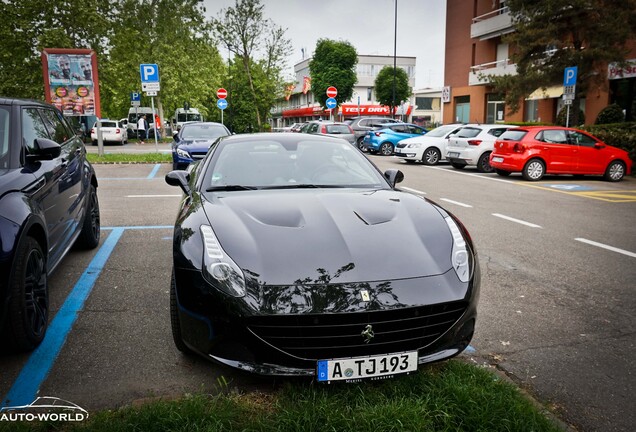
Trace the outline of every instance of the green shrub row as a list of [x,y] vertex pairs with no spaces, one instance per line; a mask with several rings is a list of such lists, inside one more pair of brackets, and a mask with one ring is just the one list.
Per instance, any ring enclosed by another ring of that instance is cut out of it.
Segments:
[[583,130],[587,131],[607,144],[626,150],[629,154],[632,161],[636,161],[636,122],[631,122],[629,123],[622,123],[595,125],[590,125],[582,127]]

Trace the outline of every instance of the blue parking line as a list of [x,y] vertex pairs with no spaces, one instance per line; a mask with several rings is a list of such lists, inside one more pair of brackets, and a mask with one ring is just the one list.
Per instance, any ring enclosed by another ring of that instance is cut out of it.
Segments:
[[112,227],[101,227],[101,230],[113,230],[118,229],[131,230],[135,230],[156,229],[174,229],[174,228],[173,224],[168,226],[134,226]]
[[34,401],[41,385],[46,378],[62,348],[71,329],[93,288],[97,279],[125,229],[121,228],[114,228],[98,251],[80,278],[51,323],[43,342],[30,356],[2,403],[1,407],[27,405]]
[[151,172],[148,176],[147,179],[153,179],[157,173],[161,166],[161,164],[156,164],[152,171]]

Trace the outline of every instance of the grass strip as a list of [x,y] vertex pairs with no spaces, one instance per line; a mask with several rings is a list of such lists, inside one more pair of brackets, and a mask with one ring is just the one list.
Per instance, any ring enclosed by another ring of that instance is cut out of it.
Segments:
[[102,431],[106,432],[133,431],[363,431],[473,431],[477,432],[518,431],[550,432],[562,430],[522,394],[518,388],[485,368],[455,360],[446,362],[422,368],[418,373],[391,380],[358,384],[339,384],[325,385],[302,381],[289,381],[272,393],[253,392],[240,395],[229,391],[214,395],[190,395],[174,401],[153,401],[139,407],[128,407],[112,411],[95,412],[82,424],[12,424],[12,430],[27,430]]
[[90,163],[100,164],[129,163],[172,163],[172,155],[168,153],[125,153],[105,154],[101,156],[93,153],[87,153],[87,158]]

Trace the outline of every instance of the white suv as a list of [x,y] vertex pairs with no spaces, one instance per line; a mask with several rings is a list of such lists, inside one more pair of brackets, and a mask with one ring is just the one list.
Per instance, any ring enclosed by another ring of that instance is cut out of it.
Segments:
[[479,172],[494,172],[489,162],[490,155],[493,150],[496,139],[508,129],[518,127],[513,125],[497,124],[476,124],[463,126],[454,136],[450,138],[446,150],[446,158],[455,169],[462,169],[466,166],[476,166]]
[[447,145],[449,137],[456,133],[465,125],[459,124],[451,124],[438,127],[421,136],[409,138],[399,141],[394,151],[394,155],[402,158],[408,162],[420,161],[426,165],[435,165],[445,158]]

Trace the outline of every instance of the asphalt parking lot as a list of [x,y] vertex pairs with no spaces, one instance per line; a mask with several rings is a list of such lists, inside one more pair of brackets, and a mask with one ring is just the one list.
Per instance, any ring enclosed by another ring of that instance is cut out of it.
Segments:
[[[635,349],[633,281],[636,277],[636,228],[632,222],[636,204],[636,178],[613,184],[592,179],[550,178],[533,185],[514,177],[502,179],[469,171],[459,173],[447,166],[429,168],[379,156],[371,158],[383,169],[398,167],[406,173],[404,187],[414,193],[423,194],[456,213],[468,227],[478,247],[483,274],[478,326],[474,342],[476,361],[486,360],[502,369],[581,430],[629,430],[634,419],[632,407]],[[56,396],[91,410],[116,407],[158,396],[174,396],[200,391],[213,393],[228,386],[244,389],[274,387],[278,381],[246,375],[197,358],[183,356],[174,348],[170,331],[168,290],[170,281],[172,228],[181,196],[180,189],[168,186],[163,179],[170,165],[96,165],[102,221],[102,239],[96,251],[72,251],[50,280],[53,323],[44,348],[30,355],[1,356],[0,390],[4,403],[31,402],[35,396]],[[607,249],[576,239],[587,239],[623,252]]]

